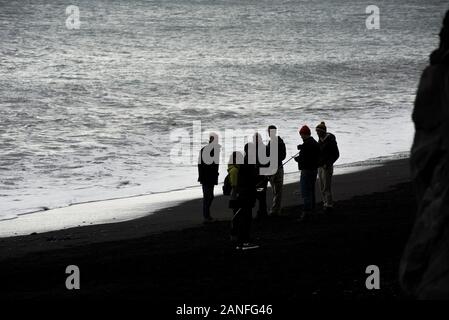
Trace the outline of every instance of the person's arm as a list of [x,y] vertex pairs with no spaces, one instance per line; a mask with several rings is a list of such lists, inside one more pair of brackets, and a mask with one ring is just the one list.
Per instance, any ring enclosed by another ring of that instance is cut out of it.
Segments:
[[198,162],[198,182],[202,183],[201,182],[203,181],[204,173],[204,165],[202,157],[203,149],[201,149],[199,153]]
[[[298,156],[297,155],[294,159],[298,164],[298,168],[300,171],[303,167],[303,161],[304,163],[303,155],[303,151],[302,151],[301,151]],[[302,150],[302,148],[300,149]],[[298,147],[299,149],[299,146]]]
[[279,161],[282,165],[282,161],[284,161],[286,159],[287,155],[286,147],[284,142],[282,138],[278,137],[278,143],[280,159],[279,160],[281,161]]
[[332,146],[332,154],[331,165],[332,165],[338,160],[340,155],[339,153],[338,144],[337,146],[337,141],[334,139]]
[[238,176],[239,172],[237,171],[240,170],[236,167],[233,168],[233,169],[229,171],[229,181],[232,189],[231,190],[231,197],[232,199],[236,199],[238,196]]

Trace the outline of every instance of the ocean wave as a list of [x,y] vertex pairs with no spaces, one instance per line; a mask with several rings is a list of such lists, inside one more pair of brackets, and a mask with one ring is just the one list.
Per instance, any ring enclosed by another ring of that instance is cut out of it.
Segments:
[[[103,12],[89,17],[74,38],[70,31],[60,27],[60,17],[51,17],[38,2],[24,2],[19,9],[14,2],[3,1],[0,24],[14,26],[0,33],[3,70],[0,79],[0,164],[1,216],[41,207],[53,208],[86,201],[172,190],[196,184],[196,166],[191,163],[173,164],[169,156],[174,144],[170,139],[171,130],[182,127],[191,130],[192,121],[202,121],[203,130],[249,129],[266,133],[267,124],[276,123],[292,155],[299,140],[297,127],[307,123],[312,127],[323,120],[337,137],[342,153],[341,163],[357,162],[409,148],[414,133],[410,115],[419,76],[436,41],[428,36],[439,23],[445,3],[433,0],[407,9],[407,19],[388,19],[389,26],[380,33],[368,33],[360,21],[359,7],[353,3],[344,6],[328,0],[322,1],[296,2],[280,0],[257,2],[183,2],[175,6],[158,3],[127,2],[127,11],[118,1],[106,2],[99,8],[95,2],[83,2],[84,12]],[[387,3],[391,16],[403,16],[402,4]],[[194,159],[198,151],[183,144],[193,155]],[[424,27],[415,21],[428,21]],[[288,170],[296,170],[292,162]],[[395,134],[386,134],[395,128]]]

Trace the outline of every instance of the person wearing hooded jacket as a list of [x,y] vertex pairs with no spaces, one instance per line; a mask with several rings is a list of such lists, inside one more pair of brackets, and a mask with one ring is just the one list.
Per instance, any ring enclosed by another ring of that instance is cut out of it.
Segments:
[[316,131],[319,138],[320,154],[319,166],[318,171],[319,183],[323,204],[324,212],[330,212],[333,208],[332,183],[332,179],[334,170],[334,164],[338,159],[340,155],[335,135],[331,133],[327,132],[327,128],[324,121],[316,126]]

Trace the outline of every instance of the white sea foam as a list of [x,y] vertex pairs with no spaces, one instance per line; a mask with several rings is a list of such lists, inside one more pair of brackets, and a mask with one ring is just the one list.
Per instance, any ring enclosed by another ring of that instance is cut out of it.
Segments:
[[[75,227],[127,221],[150,215],[160,210],[175,206],[187,200],[197,199],[202,197],[202,191],[199,186],[195,186],[166,192],[162,192],[149,195],[143,195],[75,204],[71,206],[59,208],[51,210],[37,212],[23,216],[16,220],[10,219],[0,220],[0,237],[6,237],[24,235],[36,232],[39,233],[64,229]],[[409,154],[402,152],[389,157],[381,157],[369,160],[365,162],[360,162],[336,167],[335,174],[338,175],[351,173],[381,165],[386,162],[406,157]],[[285,175],[285,183],[291,183],[298,180],[298,172],[290,172]],[[221,184],[216,189],[216,195],[222,195]]]

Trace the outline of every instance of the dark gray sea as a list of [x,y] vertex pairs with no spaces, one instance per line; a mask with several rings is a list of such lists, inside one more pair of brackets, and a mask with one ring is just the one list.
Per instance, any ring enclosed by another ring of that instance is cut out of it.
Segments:
[[[216,0],[112,1],[0,0],[0,219],[8,219],[46,207],[51,208],[85,201],[171,190],[196,185],[196,163],[173,163],[169,155],[177,142],[169,140],[174,129],[192,130],[192,121],[201,121],[203,131],[260,130],[266,140],[265,127],[270,124],[277,125],[291,155],[295,153],[299,138],[297,132],[299,125],[308,124],[313,128],[322,120],[337,137],[342,155],[339,165],[409,151],[413,136],[411,114],[417,83],[431,51],[436,47],[443,14],[448,7],[447,1],[431,0],[398,0],[394,1],[328,0],[301,1],[289,0]],[[368,30],[365,23],[367,5],[376,4],[380,10],[380,30]],[[68,29],[66,7],[71,4],[79,8],[80,28]],[[291,161],[287,171],[297,170]]]

